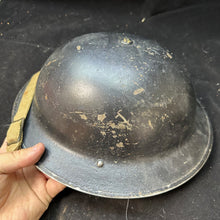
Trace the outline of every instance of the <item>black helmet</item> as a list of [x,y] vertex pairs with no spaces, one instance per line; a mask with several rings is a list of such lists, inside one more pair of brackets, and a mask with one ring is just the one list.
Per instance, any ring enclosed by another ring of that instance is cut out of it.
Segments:
[[[77,37],[62,47],[58,48],[49,58],[41,69],[33,101],[24,128],[23,148],[30,147],[39,142],[43,142],[46,148],[46,152],[38,164],[38,168],[49,176],[74,189],[98,196],[116,198],[136,198],[152,196],[168,191],[184,183],[196,174],[204,164],[210,154],[212,143],[212,130],[206,113],[196,98],[190,81],[185,77],[183,68],[175,61],[175,57],[168,50],[161,48],[157,42],[152,41],[132,35],[115,33],[94,33]],[[16,112],[25,87],[18,93],[12,114]]]

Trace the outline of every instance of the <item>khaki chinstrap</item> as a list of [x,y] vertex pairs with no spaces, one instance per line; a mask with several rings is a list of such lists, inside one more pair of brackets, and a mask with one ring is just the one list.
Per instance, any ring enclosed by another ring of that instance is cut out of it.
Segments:
[[11,123],[7,132],[7,138],[6,136],[7,144],[7,151],[11,152],[20,149],[23,139],[23,130],[24,122],[26,118],[28,113],[34,96],[35,90],[40,72],[37,72],[37,73],[33,75],[25,90],[20,103],[17,111]]

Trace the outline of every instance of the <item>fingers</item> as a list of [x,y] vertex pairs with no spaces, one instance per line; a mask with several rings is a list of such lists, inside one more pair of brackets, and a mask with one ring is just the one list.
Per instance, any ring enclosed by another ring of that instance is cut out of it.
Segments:
[[30,148],[18,150],[18,151],[3,153],[0,154],[0,174],[12,173],[21,168],[27,167],[32,165],[34,164],[39,160],[43,153],[45,149],[44,145],[41,143],[38,144]]
[[51,198],[53,198],[66,187],[67,186],[65,186],[62,184],[50,178],[51,179],[48,179],[46,186],[47,191]]
[[[7,144],[5,139],[2,146],[0,150],[0,174],[5,174],[14,172],[19,169],[33,165],[39,160],[43,153],[45,149],[44,144],[40,143],[30,148],[18,150],[18,151],[11,152],[7,152],[6,150]],[[62,191],[65,187],[64,185],[52,179],[44,174],[45,178],[48,179],[46,184],[46,188],[48,193],[51,198],[54,198],[58,193]]]

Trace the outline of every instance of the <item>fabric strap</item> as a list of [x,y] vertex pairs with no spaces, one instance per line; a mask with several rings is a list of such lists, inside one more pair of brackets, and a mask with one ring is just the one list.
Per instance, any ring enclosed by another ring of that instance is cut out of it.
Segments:
[[33,75],[25,89],[25,90],[22,97],[17,111],[11,123],[7,132],[7,138],[6,136],[7,144],[7,151],[11,152],[20,149],[23,139],[23,130],[24,122],[26,118],[30,108],[35,92],[36,85],[39,77],[40,71]]

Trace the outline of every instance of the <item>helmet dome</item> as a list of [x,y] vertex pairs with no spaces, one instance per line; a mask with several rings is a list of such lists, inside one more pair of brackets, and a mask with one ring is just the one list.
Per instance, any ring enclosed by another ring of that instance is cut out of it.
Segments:
[[139,156],[148,156],[176,146],[185,139],[192,129],[196,103],[192,86],[183,74],[183,69],[176,64],[170,53],[162,48],[155,42],[130,35],[98,33],[86,35],[76,38],[64,46],[55,51],[42,68],[36,90],[34,105],[38,107],[44,126],[50,127],[51,134],[57,141],[61,139],[69,149],[87,156],[96,156],[113,161],[119,157],[126,157],[133,158]]

